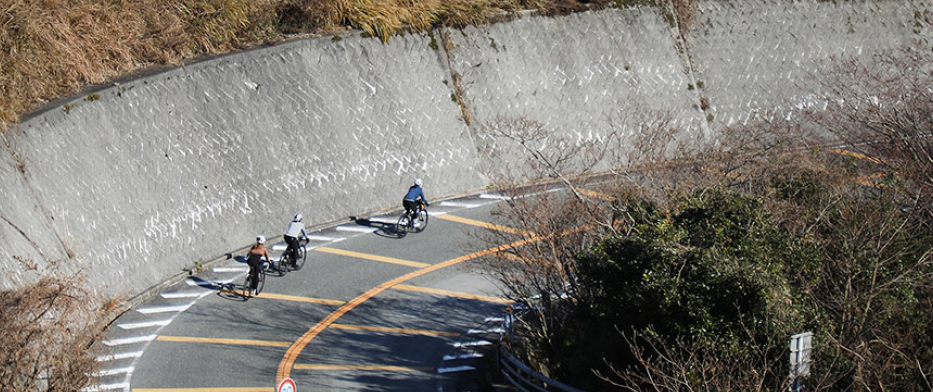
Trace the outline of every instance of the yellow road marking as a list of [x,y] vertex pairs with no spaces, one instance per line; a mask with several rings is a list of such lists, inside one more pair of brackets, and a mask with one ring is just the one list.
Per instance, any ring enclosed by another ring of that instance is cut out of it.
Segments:
[[357,258],[383,262],[401,265],[418,268],[424,268],[431,265],[429,264],[404,260],[388,257],[351,251],[326,247],[319,247],[314,249],[317,251],[334,254]]
[[409,280],[459,263],[488,255],[510,248],[541,240],[546,237],[533,237],[513,242],[506,245],[499,246],[476,252],[420,269],[380,284],[346,303],[326,317],[310,329],[291,345],[280,362],[277,372],[276,382],[280,382],[289,376],[299,353],[322,331],[332,325],[338,319],[351,310],[378,294],[393,286]]
[[512,301],[502,298],[480,295],[451,291],[447,290],[399,284],[393,287],[393,289],[418,292],[433,294],[437,295],[479,300],[489,302],[508,304],[512,303]]
[[241,345],[256,346],[279,347],[288,347],[293,343],[284,341],[270,341],[256,340],[238,339],[216,338],[193,337],[177,336],[158,336],[156,340],[161,341],[173,342],[194,343],[219,344],[230,345]]
[[236,387],[220,388],[208,387],[206,388],[133,388],[132,392],[275,392],[275,387]]
[[372,326],[349,325],[343,324],[333,324],[329,327],[335,329],[347,330],[390,333],[397,334],[423,335],[436,336],[459,336],[460,333],[440,331],[400,328],[396,328]]
[[280,294],[266,293],[259,293],[258,298],[270,299],[275,300],[282,300],[317,304],[338,306],[343,305],[345,301],[322,299],[296,296]]
[[499,231],[522,235],[534,235],[522,230],[509,227],[492,223],[475,220],[456,216],[447,214],[442,215],[437,215],[436,218],[461,223],[476,226]]
[[878,164],[883,163],[883,161],[877,158],[872,157],[859,153],[847,150],[837,149],[831,149],[828,151],[843,155],[844,155]]
[[397,366],[375,365],[339,365],[317,364],[295,364],[293,369],[308,370],[356,370],[379,371],[400,371],[429,372],[435,369],[431,367],[413,367]]
[[581,188],[576,188],[578,192],[591,197],[603,200],[610,201],[614,201],[617,199],[610,195],[587,189]]

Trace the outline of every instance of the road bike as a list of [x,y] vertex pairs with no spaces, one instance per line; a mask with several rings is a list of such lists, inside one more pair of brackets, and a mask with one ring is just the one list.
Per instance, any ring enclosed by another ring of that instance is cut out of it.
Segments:
[[243,297],[248,298],[253,297],[252,289],[255,283],[255,295],[258,295],[263,290],[266,275],[266,271],[269,267],[267,262],[263,261],[261,266],[255,270],[255,274],[253,271],[248,272],[243,287],[242,293]]
[[307,256],[307,250],[306,245],[309,241],[308,238],[303,238],[299,240],[299,245],[297,251],[297,259],[293,260],[293,254],[292,247],[288,246],[284,253],[280,257],[277,268],[284,274],[290,271],[298,271],[304,266]]
[[401,238],[409,232],[419,233],[425,229],[428,223],[429,216],[424,204],[419,202],[417,210],[403,211],[401,216],[398,221],[396,227],[396,232]]

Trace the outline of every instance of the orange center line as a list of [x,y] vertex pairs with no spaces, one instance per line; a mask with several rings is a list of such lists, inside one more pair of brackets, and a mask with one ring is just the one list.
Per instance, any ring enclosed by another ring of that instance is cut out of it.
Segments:
[[385,282],[371,289],[346,303],[311,328],[290,346],[280,362],[277,372],[276,384],[289,376],[299,353],[319,334],[333,324],[346,313],[373,297],[394,286],[409,280],[459,263],[499,252],[506,249],[519,246],[542,239],[544,237],[534,237],[517,241],[503,246],[499,246],[476,252],[443,262],[425,267],[410,273]]

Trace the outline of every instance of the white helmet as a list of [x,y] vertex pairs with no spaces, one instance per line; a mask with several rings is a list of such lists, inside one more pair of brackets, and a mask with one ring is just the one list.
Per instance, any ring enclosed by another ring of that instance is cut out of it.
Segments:
[[294,221],[302,221],[303,217],[301,213],[297,213],[294,217]]
[[265,240],[265,237],[261,235],[259,236],[257,236],[256,240],[257,244],[264,244]]
[[421,178],[416,178],[414,181],[414,185],[419,186],[419,187],[423,185],[421,184],[423,183]]

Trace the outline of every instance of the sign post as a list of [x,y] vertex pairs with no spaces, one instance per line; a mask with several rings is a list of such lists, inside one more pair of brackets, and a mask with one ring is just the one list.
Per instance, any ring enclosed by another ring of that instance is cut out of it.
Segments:
[[790,371],[791,385],[789,389],[790,392],[801,392],[803,389],[803,378],[809,376],[810,372],[812,343],[813,332],[805,332],[791,336],[790,341]]

